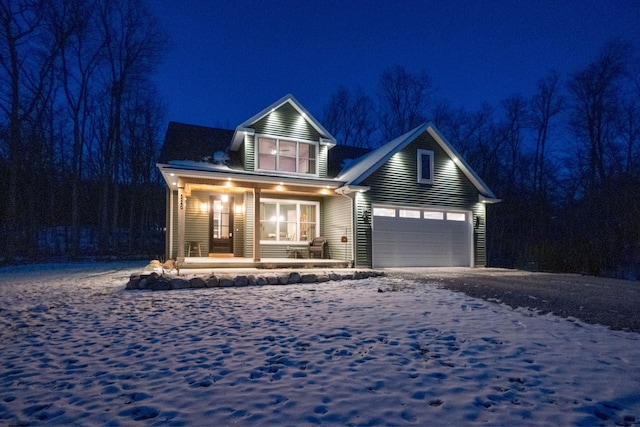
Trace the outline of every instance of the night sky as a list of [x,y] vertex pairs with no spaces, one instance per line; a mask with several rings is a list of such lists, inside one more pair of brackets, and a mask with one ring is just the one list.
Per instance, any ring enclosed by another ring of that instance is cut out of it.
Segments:
[[305,1],[275,0],[265,1],[153,0],[148,3],[169,36],[168,52],[154,79],[168,108],[167,120],[231,129],[290,92],[320,121],[332,93],[341,85],[351,89],[358,87],[373,96],[382,71],[398,64],[414,74],[424,70],[431,76],[439,98],[449,100],[454,106],[475,109],[484,101],[497,106],[502,99],[518,92],[528,97],[535,89],[535,82],[554,68],[565,76],[586,66],[606,41],[616,36],[633,41],[640,47],[640,0],[540,0],[338,1]]

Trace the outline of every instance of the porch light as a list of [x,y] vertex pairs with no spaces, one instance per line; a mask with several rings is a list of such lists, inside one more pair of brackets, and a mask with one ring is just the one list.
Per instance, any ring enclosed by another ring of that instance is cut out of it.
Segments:
[[200,211],[203,212],[203,213],[208,211],[208,204],[203,202],[203,203],[200,204]]
[[229,200],[229,199],[228,195],[225,194],[221,196],[221,200],[223,203],[227,203]]
[[236,214],[238,214],[238,215],[243,213],[243,205],[237,204],[236,204],[234,208]]

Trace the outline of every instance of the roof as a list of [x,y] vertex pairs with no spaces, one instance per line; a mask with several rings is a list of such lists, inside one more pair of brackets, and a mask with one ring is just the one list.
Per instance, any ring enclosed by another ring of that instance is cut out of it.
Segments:
[[336,179],[345,183],[345,187],[361,185],[363,181],[384,164],[395,154],[403,149],[424,132],[428,132],[436,142],[454,162],[476,188],[480,194],[486,199],[497,201],[497,197],[456,151],[453,147],[440,133],[431,122],[427,122],[392,140],[366,155],[357,162],[340,173]]
[[336,140],[290,93],[264,109],[241,124],[237,126],[231,142],[231,151],[235,151],[238,150],[243,140],[245,133],[252,130],[250,127],[273,111],[277,109],[286,103],[291,104],[316,130],[320,134],[322,138],[326,139],[326,143],[331,145],[336,144]]
[[233,135],[234,130],[207,127],[176,122],[169,122],[163,145],[159,159],[159,163],[167,163],[173,160],[187,160],[200,161],[207,157],[212,157],[215,151],[227,151]]
[[373,150],[369,148],[357,147],[345,145],[335,145],[332,149],[328,151],[328,156],[327,175],[330,177],[335,177],[339,175],[342,170],[352,164],[352,162],[364,156]]

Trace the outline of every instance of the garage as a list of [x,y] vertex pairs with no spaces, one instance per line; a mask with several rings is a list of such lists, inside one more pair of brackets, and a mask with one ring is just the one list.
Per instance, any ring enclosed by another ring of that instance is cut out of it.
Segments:
[[377,268],[392,267],[417,267],[472,266],[472,215],[471,211],[426,209],[373,206],[372,211],[372,245],[373,267]]

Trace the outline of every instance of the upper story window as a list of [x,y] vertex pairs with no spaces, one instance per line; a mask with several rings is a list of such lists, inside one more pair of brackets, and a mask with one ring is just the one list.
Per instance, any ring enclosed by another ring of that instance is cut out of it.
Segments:
[[257,140],[257,169],[262,170],[307,174],[317,174],[317,145],[313,143],[269,137],[258,137]]
[[419,149],[417,152],[417,182],[424,184],[433,184],[434,180],[433,178],[434,172],[434,152],[429,150],[425,150]]

